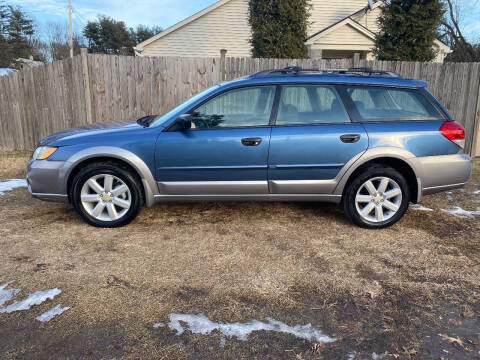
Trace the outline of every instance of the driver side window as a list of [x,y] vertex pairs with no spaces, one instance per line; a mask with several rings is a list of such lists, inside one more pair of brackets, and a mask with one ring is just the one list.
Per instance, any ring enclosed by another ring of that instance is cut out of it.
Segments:
[[257,86],[237,89],[226,92],[212,99],[195,109],[192,113],[193,128],[204,129],[248,127],[268,126],[274,101],[276,86]]

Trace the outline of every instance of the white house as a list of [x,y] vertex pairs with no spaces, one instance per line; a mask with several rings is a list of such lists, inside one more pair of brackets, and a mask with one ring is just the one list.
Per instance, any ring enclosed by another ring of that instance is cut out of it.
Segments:
[[[248,0],[220,0],[209,7],[178,23],[153,37],[139,44],[135,49],[137,55],[144,56],[218,57],[221,49],[226,49],[231,57],[251,57],[251,29],[248,22]],[[373,59],[373,52],[375,33],[379,31],[378,20],[384,1],[380,0],[337,0],[333,1],[317,0],[312,0],[310,24],[306,41],[310,57],[315,58],[352,58],[354,53],[360,53],[361,58]],[[442,63],[447,53],[451,52],[450,48],[436,39],[434,46],[438,54],[435,61]]]

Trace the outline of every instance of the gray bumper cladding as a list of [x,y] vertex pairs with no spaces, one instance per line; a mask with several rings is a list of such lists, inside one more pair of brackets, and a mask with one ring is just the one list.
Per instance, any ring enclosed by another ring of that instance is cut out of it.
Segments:
[[68,198],[64,180],[66,166],[66,162],[42,160],[36,161],[31,160],[28,165],[27,172],[27,176],[28,190],[33,196],[42,200],[58,202],[68,202]]

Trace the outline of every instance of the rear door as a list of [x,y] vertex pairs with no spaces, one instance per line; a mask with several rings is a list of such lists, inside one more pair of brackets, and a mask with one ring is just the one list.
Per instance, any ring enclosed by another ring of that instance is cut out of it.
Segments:
[[368,145],[368,138],[363,125],[356,123],[352,123],[343,103],[335,87],[330,85],[295,84],[282,86],[275,126],[272,129],[269,158],[269,168],[268,173],[270,193],[279,194],[327,194],[332,193],[336,185],[335,178],[343,167],[353,158],[367,149]]

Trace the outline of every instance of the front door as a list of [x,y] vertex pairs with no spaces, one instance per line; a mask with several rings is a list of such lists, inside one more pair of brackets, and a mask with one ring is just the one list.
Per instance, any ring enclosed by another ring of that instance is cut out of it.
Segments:
[[161,194],[170,195],[197,195],[268,194],[267,169],[268,153],[271,130],[269,123],[276,90],[276,86],[258,86],[233,89],[216,96],[189,112],[192,116],[192,129],[185,131],[165,131],[160,134],[156,147],[156,175]]
[[334,86],[326,85],[283,85],[280,100],[278,113],[275,125],[272,129],[269,160],[269,170],[270,192],[276,194],[330,194],[336,186],[336,177],[347,162],[368,148],[368,139],[364,127],[360,124],[352,123],[340,97]]

